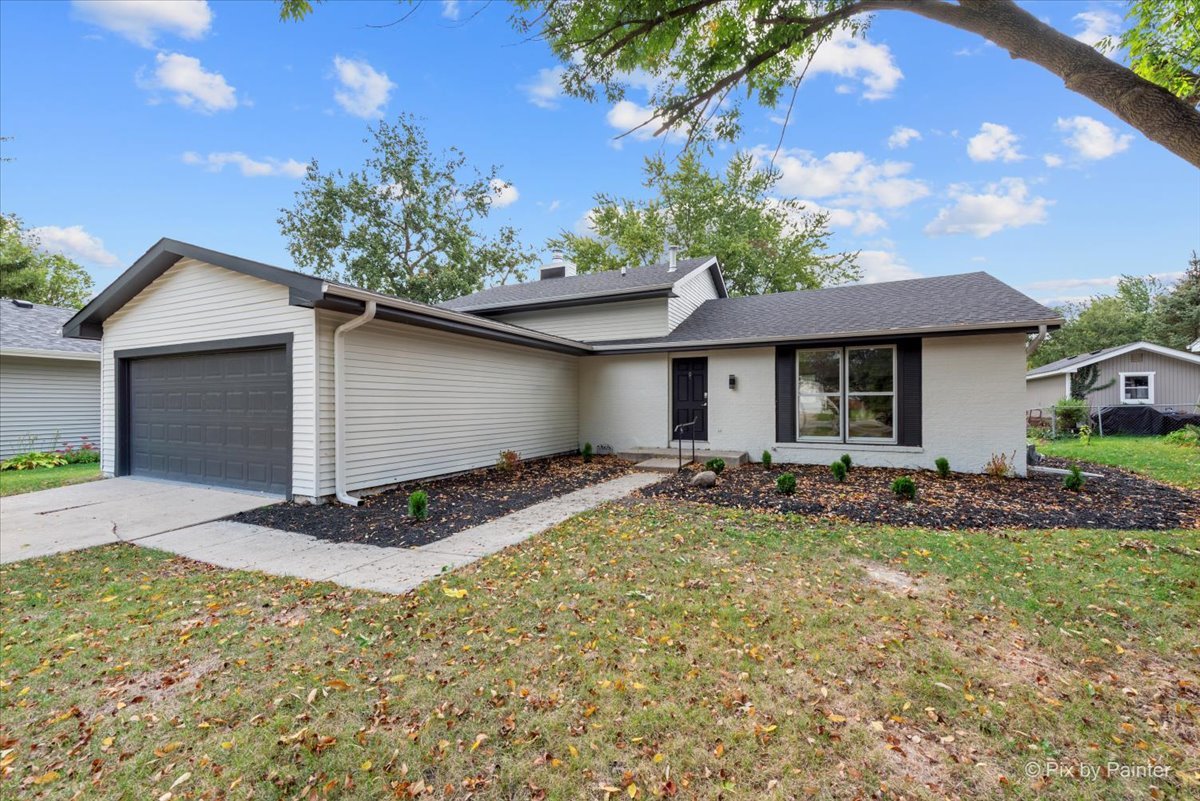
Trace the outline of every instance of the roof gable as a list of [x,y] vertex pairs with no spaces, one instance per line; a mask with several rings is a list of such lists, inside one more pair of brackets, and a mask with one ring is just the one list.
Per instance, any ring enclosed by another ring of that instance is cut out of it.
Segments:
[[1200,364],[1200,356],[1142,340],[1124,345],[1102,349],[1088,353],[1075,355],[1049,363],[1028,372],[1026,378],[1028,380],[1077,372],[1082,367],[1100,363],[1137,350],[1143,350],[1193,363]]

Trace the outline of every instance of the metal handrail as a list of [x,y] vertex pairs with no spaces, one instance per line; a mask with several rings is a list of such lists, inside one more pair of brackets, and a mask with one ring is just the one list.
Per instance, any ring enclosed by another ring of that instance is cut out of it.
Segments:
[[674,427],[674,432],[678,447],[678,467],[677,472],[681,472],[683,468],[682,453],[682,440],[679,435],[682,428],[689,428],[691,431],[691,462],[695,462],[695,426],[698,421],[698,417],[695,417],[691,422],[679,424]]

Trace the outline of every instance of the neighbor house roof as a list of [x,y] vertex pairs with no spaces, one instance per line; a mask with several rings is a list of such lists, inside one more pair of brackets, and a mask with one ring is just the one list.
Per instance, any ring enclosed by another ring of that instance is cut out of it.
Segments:
[[1145,341],[1139,341],[1132,343],[1098,350],[1061,359],[1036,368],[1027,373],[1027,380],[1075,372],[1082,367],[1102,362],[1136,350],[1144,350],[1168,357],[1175,358],[1200,365],[1200,355],[1193,354]]
[[674,270],[665,262],[623,271],[613,270],[497,286],[444,302],[440,307],[475,313],[481,313],[567,306],[611,300],[630,300],[640,298],[669,296],[676,283],[693,272],[705,267],[711,271],[719,295],[725,296],[726,292],[716,257],[679,259]]
[[1188,350],[1196,353],[1200,353],[1200,338],[1198,338],[1188,346]]
[[64,338],[62,331],[63,324],[74,315],[75,310],[4,298],[0,300],[0,354],[44,358],[57,358],[95,360],[100,359],[100,342]]
[[596,350],[612,351],[661,347],[698,347],[703,345],[873,337],[955,331],[1008,329],[1027,330],[1061,325],[1061,316],[984,272],[965,274],[787,292],[774,294],[707,300],[666,337],[592,343]]

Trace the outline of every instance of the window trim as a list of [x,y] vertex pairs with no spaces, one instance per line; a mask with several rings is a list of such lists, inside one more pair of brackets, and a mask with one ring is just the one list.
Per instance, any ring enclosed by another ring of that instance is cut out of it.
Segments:
[[[898,349],[896,343],[881,343],[866,345],[851,345],[805,348],[797,348],[793,357],[793,371],[792,380],[795,387],[795,411],[794,428],[797,443],[826,444],[830,443],[863,445],[896,446],[899,440],[898,411],[899,400]],[[888,392],[866,391],[851,391],[849,387],[849,352],[853,350],[876,350],[887,349],[891,351],[892,367],[892,389]],[[892,436],[887,439],[875,437],[850,437],[849,432],[849,401],[851,396],[866,397],[890,397],[892,401]],[[839,393],[801,393],[799,386],[799,362],[801,354],[815,352],[837,352],[839,356]],[[831,437],[804,435],[800,430],[801,401],[806,397],[816,398],[837,397],[839,402],[839,435]]]
[[[1134,371],[1132,372],[1120,372],[1118,385],[1120,402],[1124,405],[1153,405],[1155,400],[1155,371]],[[1148,397],[1145,399],[1131,399],[1126,397],[1126,392],[1125,379],[1128,377],[1146,377],[1148,386]]]

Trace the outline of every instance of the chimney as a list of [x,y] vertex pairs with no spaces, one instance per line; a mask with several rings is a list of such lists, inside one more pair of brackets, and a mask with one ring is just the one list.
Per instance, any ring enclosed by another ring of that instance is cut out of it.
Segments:
[[557,278],[576,276],[576,265],[572,262],[565,260],[561,251],[553,251],[551,262],[540,267],[540,280],[545,280]]
[[677,270],[677,266],[678,252],[681,246],[675,245],[668,245],[667,249],[668,251],[668,272],[673,272]]

